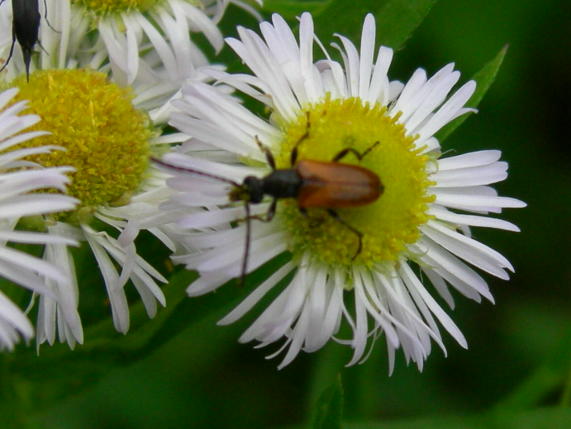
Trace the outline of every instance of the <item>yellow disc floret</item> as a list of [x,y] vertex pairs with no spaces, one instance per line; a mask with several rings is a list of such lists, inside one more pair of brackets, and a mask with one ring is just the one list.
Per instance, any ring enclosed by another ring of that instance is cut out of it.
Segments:
[[[289,162],[291,150],[298,145],[298,159],[330,161],[343,149],[352,148],[361,154],[378,142],[361,161],[350,153],[338,162],[363,166],[378,176],[384,187],[384,192],[375,202],[363,206],[336,210],[342,220],[363,234],[361,251],[357,254],[358,236],[345,225],[327,214],[324,209],[312,209],[306,217],[298,210],[296,201],[290,200],[282,202],[279,214],[291,237],[290,248],[295,255],[307,251],[326,264],[348,266],[354,263],[370,266],[389,261],[396,261],[408,244],[413,243],[420,237],[419,227],[430,218],[426,213],[429,204],[434,198],[427,193],[431,183],[428,178],[427,164],[432,158],[422,154],[422,148],[416,148],[414,136],[407,136],[403,125],[397,123],[398,118],[388,116],[385,106],[364,104],[359,98],[331,100],[327,97],[322,103],[307,106],[294,122],[283,125],[284,138],[281,143],[277,163],[279,168],[290,168]],[[308,136],[300,142],[300,138],[307,132]]]
[[72,213],[57,214],[58,218],[74,222],[86,222],[99,206],[124,204],[140,185],[149,164],[150,152],[149,141],[153,135],[147,115],[135,109],[132,103],[133,96],[131,92],[110,82],[105,74],[87,70],[51,70],[34,72],[28,84],[25,75],[16,79],[9,85],[19,87],[18,100],[28,100],[31,112],[41,116],[41,121],[32,128],[47,131],[51,134],[26,141],[25,147],[52,145],[61,147],[65,150],[55,150],[48,154],[36,155],[31,160],[47,167],[58,166],[72,166],[76,172],[69,173],[72,180],[67,193],[80,201],[78,208]]
[[99,16],[103,16],[117,14],[125,12],[134,11],[144,12],[165,2],[165,0],[71,0],[71,2],[88,10],[89,12]]

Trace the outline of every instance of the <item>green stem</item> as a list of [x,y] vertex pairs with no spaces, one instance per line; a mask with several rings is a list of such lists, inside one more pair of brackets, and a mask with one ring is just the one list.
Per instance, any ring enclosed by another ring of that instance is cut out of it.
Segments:
[[570,370],[562,393],[560,401],[560,405],[563,407],[570,407],[571,405],[571,370]]

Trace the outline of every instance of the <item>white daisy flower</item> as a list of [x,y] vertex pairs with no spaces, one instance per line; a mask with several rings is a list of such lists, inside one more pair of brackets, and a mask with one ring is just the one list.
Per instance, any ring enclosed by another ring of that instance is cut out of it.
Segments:
[[[167,247],[174,251],[176,227],[169,225],[169,214],[159,211],[158,206],[169,198],[171,192],[165,185],[166,175],[149,162],[154,153],[167,151],[171,143],[178,143],[185,137],[179,134],[162,135],[162,123],[157,112],[164,110],[162,100],[168,98],[172,87],[158,85],[144,76],[137,76],[129,87],[117,84],[105,50],[85,52],[80,49],[83,23],[74,21],[69,0],[47,0],[49,25],[42,25],[40,38],[44,49],[33,56],[28,83],[21,55],[16,52],[4,73],[11,86],[20,87],[20,92],[14,100],[29,99],[30,110],[42,117],[41,129],[51,133],[36,139],[24,146],[49,145],[64,147],[65,151],[34,155],[30,159],[45,166],[72,166],[71,183],[66,193],[80,201],[77,208],[70,212],[60,212],[44,217],[48,232],[87,243],[97,263],[106,288],[115,328],[124,334],[129,328],[129,307],[124,286],[130,281],[140,296],[150,317],[155,315],[158,304],[165,306],[165,297],[159,285],[167,280],[138,253],[135,241],[139,232],[145,230],[156,236]],[[57,300],[48,295],[42,296],[39,302],[37,343],[67,341],[71,347],[83,341],[80,318],[73,321],[64,318],[61,311],[62,302],[77,308],[80,299],[81,279],[76,278],[73,256],[65,243],[48,243],[44,259],[56,265],[74,281],[67,285],[65,296]],[[3,6],[0,10],[0,22],[9,21],[4,17],[11,11]],[[12,40],[4,34],[12,28],[1,27],[0,40]],[[50,279],[50,286],[64,290],[58,279]],[[8,48],[0,45],[0,53]]]
[[[519,231],[515,224],[485,216],[508,207],[524,207],[524,202],[498,195],[489,185],[507,178],[507,163],[500,161],[500,151],[489,150],[442,158],[436,132],[450,121],[474,109],[464,107],[477,85],[472,80],[451,93],[461,74],[450,63],[430,78],[419,68],[405,84],[390,80],[387,73],[393,56],[392,49],[381,46],[375,56],[375,20],[370,14],[365,18],[360,48],[341,35],[333,47],[341,53],[342,63],[334,61],[315,36],[310,14],[301,15],[298,41],[284,20],[278,15],[260,25],[262,36],[240,27],[239,38],[226,41],[252,71],[252,75],[212,72],[218,81],[236,88],[272,112],[267,121],[211,86],[199,82],[187,85],[170,124],[193,137],[178,153],[165,155],[163,161],[182,170],[169,184],[178,191],[166,208],[199,208],[182,217],[178,223],[189,230],[188,251],[173,258],[201,275],[187,290],[191,296],[206,294],[240,274],[245,252],[245,229],[251,226],[248,273],[285,252],[289,256],[277,271],[259,285],[239,306],[219,322],[228,325],[245,315],[268,294],[276,297],[240,338],[240,342],[257,341],[261,347],[282,340],[285,353],[280,368],[291,362],[300,351],[315,352],[332,338],[353,348],[352,365],[367,358],[367,348],[384,332],[392,372],[395,352],[398,348],[421,369],[434,341],[444,350],[441,326],[464,348],[467,340],[437,301],[421,277],[429,278],[436,293],[453,307],[451,288],[479,302],[482,296],[493,301],[486,282],[470,265],[506,280],[513,266],[496,251],[470,237],[471,225]],[[269,222],[262,222],[272,204],[272,196],[291,196],[278,201],[275,217]],[[266,180],[260,180],[272,172],[271,157],[264,155],[264,146],[273,154],[278,171]],[[318,43],[327,58],[317,61],[313,60],[314,41]],[[353,333],[349,340],[338,337],[343,324]],[[244,204],[255,218],[245,223]],[[254,204],[264,193],[262,204]]]
[[190,33],[201,33],[218,53],[223,46],[223,37],[218,25],[228,5],[232,2],[259,17],[257,12],[248,2],[240,0],[118,0],[112,1],[72,0],[72,18],[87,21],[90,27],[96,27],[98,31],[97,40],[108,53],[113,67],[122,71],[127,79],[122,83],[131,84],[141,72],[140,68],[149,68],[156,73],[157,63],[165,69],[160,74],[162,82],[178,82],[192,75],[196,69],[209,64],[208,58],[194,41],[188,42]]
[[[0,276],[13,282],[41,296],[48,296],[53,300],[59,300],[62,291],[58,288],[52,288],[46,282],[55,282],[63,287],[69,287],[69,279],[56,266],[36,257],[6,245],[10,243],[49,245],[76,245],[73,240],[39,232],[14,230],[21,219],[74,209],[76,201],[69,196],[47,193],[50,187],[64,192],[69,179],[64,173],[71,171],[64,167],[43,169],[27,160],[30,156],[49,153],[56,148],[47,146],[30,148],[23,148],[21,144],[46,133],[39,131],[23,132],[38,122],[40,118],[36,115],[23,115],[19,114],[26,108],[26,102],[22,101],[8,106],[19,90],[14,88],[0,92]],[[12,349],[21,337],[28,341],[33,335],[33,328],[25,313],[0,290],[0,349]],[[62,317],[73,321],[77,315],[73,306],[69,307],[62,303]]]

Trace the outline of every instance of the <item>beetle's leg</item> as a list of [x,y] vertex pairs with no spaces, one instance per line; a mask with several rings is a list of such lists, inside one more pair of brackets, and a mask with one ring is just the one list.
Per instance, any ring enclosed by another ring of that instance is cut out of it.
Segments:
[[276,169],[275,161],[274,157],[269,148],[262,143],[257,135],[255,137],[255,141],[258,146],[260,149],[265,155],[268,163],[273,171],[277,170]]
[[1,72],[6,68],[10,61],[12,57],[15,44],[16,40],[16,36],[14,31],[13,30],[13,35],[12,42],[9,53],[8,57],[4,63],[0,68],[0,72]]
[[335,210],[331,209],[327,209],[327,211],[331,217],[337,221],[348,229],[356,235],[358,239],[358,245],[357,250],[352,258],[352,261],[361,253],[362,249],[362,241],[363,233],[358,230],[352,226],[339,216]]
[[325,221],[325,217],[314,218],[310,217],[306,208],[304,207],[300,207],[299,210],[302,215],[307,219],[309,220],[309,225],[311,228],[315,228],[319,226]]
[[265,215],[253,215],[249,216],[249,219],[253,219],[258,220],[264,222],[270,222],[273,218],[275,216],[277,204],[277,199],[273,199],[273,200]]
[[36,42],[42,51],[47,55],[49,55],[48,51],[42,46],[44,45],[42,45],[40,40],[36,40],[38,41]]
[[352,148],[346,148],[342,150],[334,157],[332,161],[334,162],[338,162],[339,161],[343,158],[350,153],[354,154],[358,159],[360,161],[373,149],[381,142],[377,141],[374,143],[362,153],[358,152],[356,149]]
[[248,214],[246,218],[237,219],[236,222],[242,222],[250,220],[257,220],[263,222],[269,222],[274,218],[276,211],[277,203],[277,199],[274,199],[270,205],[265,215],[254,215]]
[[57,33],[61,33],[62,32],[58,31],[52,26],[47,17],[47,10],[48,12],[47,5],[47,0],[44,0],[44,18],[49,27],[55,32]]
[[266,222],[270,222],[273,218],[275,216],[277,204],[277,198],[274,198],[266,214],[266,216],[264,220],[262,221]]
[[308,110],[306,113],[306,129],[304,133],[299,139],[294,146],[290,154],[290,165],[292,168],[295,164],[297,160],[298,152],[298,148],[301,143],[306,139],[309,137],[310,131],[310,113]]

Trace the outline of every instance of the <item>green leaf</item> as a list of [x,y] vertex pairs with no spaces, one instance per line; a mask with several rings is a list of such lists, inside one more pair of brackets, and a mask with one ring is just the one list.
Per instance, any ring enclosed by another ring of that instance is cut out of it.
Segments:
[[288,0],[265,0],[262,9],[262,11],[270,13],[277,13],[286,19],[293,20],[303,12],[309,12],[313,14],[319,14],[330,4],[332,0],[316,0],[310,1]]
[[324,37],[323,42],[329,41],[334,33],[342,34],[357,42],[360,38],[363,21],[366,14],[371,13],[376,16],[377,28],[377,43],[397,49],[401,48],[406,41],[425,18],[437,0],[366,0],[353,1],[341,0],[333,0],[319,15],[314,18],[316,31]]
[[391,422],[373,423],[348,423],[343,426],[347,429],[469,429],[544,429],[567,428],[571,427],[571,408],[546,408],[528,411],[518,412],[488,413],[483,415],[410,419]]
[[[188,283],[194,278],[195,274],[182,270],[174,276],[173,280],[163,289],[167,298],[167,307],[160,310],[154,320],[148,319],[140,302],[131,307],[131,319],[134,325],[142,325],[137,329],[133,329],[125,336],[117,333],[113,327],[110,316],[102,322],[85,330],[85,345],[79,346],[71,352],[66,344],[57,344],[52,347],[43,346],[38,357],[32,347],[20,349],[18,353],[3,356],[3,366],[9,375],[9,380],[3,378],[2,383],[12,383],[22,402],[34,404],[33,411],[38,412],[56,402],[89,386],[99,379],[112,368],[128,364],[146,357],[161,344],[178,334],[181,330],[204,317],[206,311],[187,311],[188,315],[184,323],[172,323],[174,315],[179,314],[181,306],[186,306],[189,301],[185,292]],[[214,304],[209,311],[220,310]],[[140,321],[146,318],[146,324]],[[163,328],[168,325],[168,329]]]
[[[505,45],[491,61],[484,65],[482,69],[471,78],[477,82],[477,86],[476,90],[466,105],[470,107],[476,108],[479,104],[493,83],[502,64],[508,49],[508,45]],[[448,124],[439,131],[436,136],[441,143],[464,122],[471,114],[465,114]]]
[[312,370],[310,374],[309,385],[308,404],[312,405],[318,403],[319,399],[324,391],[338,379],[340,371],[342,371],[352,355],[344,347],[335,342],[331,342],[312,357]]
[[[557,391],[558,388],[563,388],[563,396],[568,394],[564,383],[569,382],[569,376],[571,369],[571,329],[567,329],[566,335],[561,340],[557,347],[554,348],[546,362],[536,369],[506,397],[496,404],[495,409],[500,410],[512,410],[516,411],[525,409],[538,403],[550,395]],[[567,400],[564,396],[561,400]]]
[[16,397],[24,404],[31,404],[29,414],[35,414],[61,400],[90,386],[114,368],[128,365],[147,357],[190,326],[210,317],[220,317],[238,302],[253,288],[266,278],[288,259],[290,255],[280,255],[248,276],[245,287],[237,287],[233,281],[226,287],[221,287],[217,294],[210,294],[194,299],[189,299],[185,290],[197,274],[183,269],[178,270],[163,289],[166,297],[167,307],[159,310],[155,318],[150,320],[146,314],[144,307],[140,301],[130,307],[131,329],[126,336],[116,332],[109,314],[102,322],[85,330],[85,344],[78,346],[73,352],[64,344],[57,344],[51,347],[43,346],[38,357],[32,347],[21,348],[18,353],[1,355],[0,370],[4,370],[5,377],[0,377],[1,384],[11,386],[10,390],[0,391],[0,413],[3,405],[11,403],[7,398]]
[[314,417],[312,427],[315,429],[340,429],[343,409],[343,391],[341,377],[338,376],[336,383],[328,388],[324,390],[316,404]]

